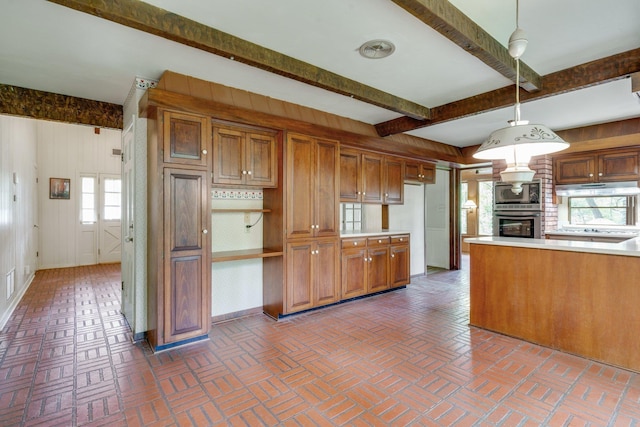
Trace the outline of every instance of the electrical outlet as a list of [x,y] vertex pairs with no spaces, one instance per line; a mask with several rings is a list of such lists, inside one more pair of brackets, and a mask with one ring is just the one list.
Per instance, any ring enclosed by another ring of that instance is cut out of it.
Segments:
[[244,223],[245,225],[249,225],[250,223],[250,214],[249,212],[245,212],[244,215]]

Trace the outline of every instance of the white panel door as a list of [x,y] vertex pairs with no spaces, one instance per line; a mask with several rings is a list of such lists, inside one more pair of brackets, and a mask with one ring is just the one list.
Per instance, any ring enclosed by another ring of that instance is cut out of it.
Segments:
[[106,174],[101,174],[99,178],[100,195],[99,216],[98,226],[99,232],[99,248],[98,255],[99,263],[109,263],[120,262],[121,258],[121,193],[121,179],[120,175]]
[[122,141],[122,219],[123,223],[121,229],[122,250],[121,259],[122,293],[122,312],[130,325],[134,326],[135,298],[134,280],[135,262],[133,239],[134,235],[134,197],[135,193],[134,158],[134,122],[123,132]]
[[95,174],[80,174],[79,183],[80,181],[79,196],[79,222],[77,248],[77,265],[90,265],[97,264],[98,239],[97,214],[97,178]]

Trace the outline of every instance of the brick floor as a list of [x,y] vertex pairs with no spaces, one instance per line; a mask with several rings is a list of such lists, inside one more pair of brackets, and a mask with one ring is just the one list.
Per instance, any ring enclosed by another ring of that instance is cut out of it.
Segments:
[[0,336],[0,426],[100,425],[163,426],[336,426],[424,426],[530,426],[640,426],[640,375],[468,326],[468,271],[429,271],[428,276],[414,279],[408,288],[295,316],[276,322],[261,314],[212,325],[209,340],[155,354],[143,343],[131,343],[131,334],[119,310],[120,266],[116,264],[40,271]]

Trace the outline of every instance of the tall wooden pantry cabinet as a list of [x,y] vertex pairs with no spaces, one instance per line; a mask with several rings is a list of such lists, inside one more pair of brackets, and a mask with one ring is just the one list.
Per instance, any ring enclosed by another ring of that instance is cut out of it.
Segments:
[[206,338],[208,333],[211,315],[211,285],[210,280],[211,262],[210,225],[211,129],[210,121],[208,117],[150,107],[147,113],[148,121],[148,246],[147,250],[148,272],[148,341],[155,351]]

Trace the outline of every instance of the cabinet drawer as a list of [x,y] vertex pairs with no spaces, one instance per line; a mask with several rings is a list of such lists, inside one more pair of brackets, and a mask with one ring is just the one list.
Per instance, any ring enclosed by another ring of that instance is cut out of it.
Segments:
[[367,245],[370,247],[374,246],[387,245],[390,243],[390,238],[387,236],[380,236],[376,237],[369,237],[367,240]]
[[398,235],[396,236],[391,236],[391,242],[392,244],[403,243],[409,243],[409,235]]
[[341,246],[342,248],[365,247],[366,247],[367,239],[365,238],[352,238],[348,239],[342,239]]

